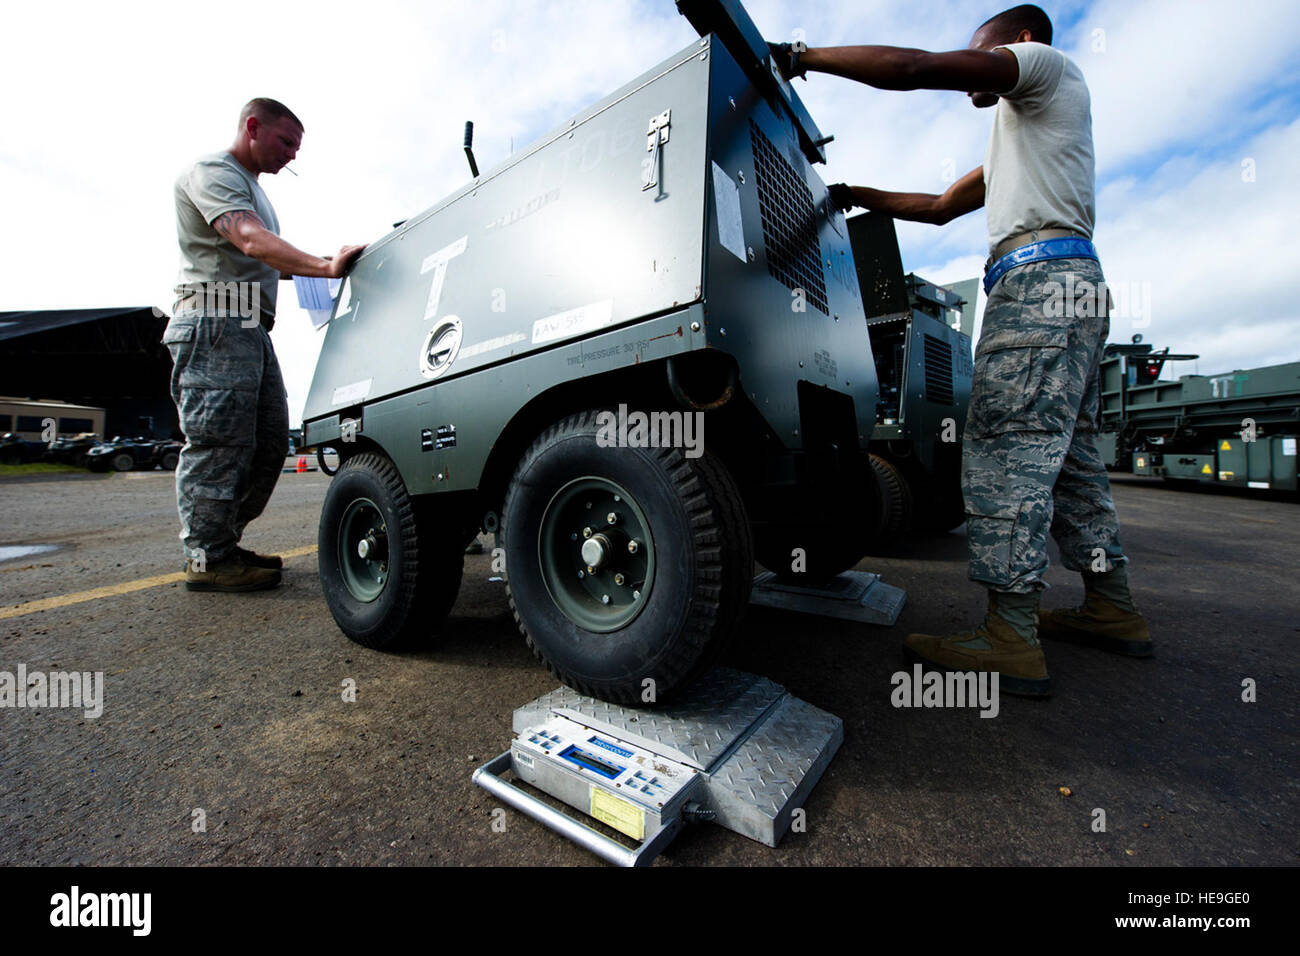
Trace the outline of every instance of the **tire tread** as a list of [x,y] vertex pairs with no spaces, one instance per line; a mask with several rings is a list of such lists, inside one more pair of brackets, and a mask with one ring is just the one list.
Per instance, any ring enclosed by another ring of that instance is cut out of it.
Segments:
[[[739,490],[723,464],[708,454],[689,460],[679,448],[645,449],[656,458],[683,505],[690,526],[697,562],[689,615],[669,655],[657,662],[656,704],[663,703],[710,669],[725,648],[748,601],[753,571],[753,541]],[[640,687],[613,681],[590,681],[563,670],[549,659],[523,620],[507,577],[506,588],[512,614],[531,651],[556,679],[584,694],[617,703],[642,704]],[[537,456],[564,436],[584,434],[595,430],[599,410],[588,410],[561,420],[546,428],[523,456],[517,471],[522,473]],[[512,482],[502,512],[509,515],[513,498],[519,493],[518,482]],[[509,529],[503,525],[503,539],[508,540]]]

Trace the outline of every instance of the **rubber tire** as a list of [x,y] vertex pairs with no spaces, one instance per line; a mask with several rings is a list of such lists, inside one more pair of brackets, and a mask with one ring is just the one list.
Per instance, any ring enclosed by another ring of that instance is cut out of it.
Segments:
[[175,471],[178,466],[179,460],[179,454],[174,451],[163,453],[161,460],[161,466],[164,470]]
[[[586,411],[560,421],[542,433],[524,455],[515,472],[504,503],[500,535],[506,558],[507,593],[513,615],[530,649],[557,679],[582,693],[616,703],[644,705],[664,703],[711,669],[735,632],[752,590],[753,542],[740,492],[724,465],[706,453],[691,460],[678,448],[604,448],[596,445],[597,411]],[[547,589],[537,554],[542,518],[554,495],[573,479],[596,476],[621,485],[646,515],[655,549],[656,573],[642,612],[618,630],[600,635],[580,627],[561,611]],[[654,700],[645,699],[646,679],[653,680]]]
[[911,488],[901,471],[889,461],[871,453],[870,461],[880,487],[881,497],[881,536],[891,542],[896,540],[910,530],[913,522],[914,504]]
[[128,453],[123,452],[112,455],[110,463],[112,468],[116,471],[121,472],[131,471],[135,466],[135,459]]
[[[463,572],[463,540],[459,532],[438,525],[434,505],[412,501],[395,463],[382,454],[369,452],[356,455],[343,464],[325,494],[318,534],[319,574],[326,601],[339,628],[354,642],[373,649],[392,650],[426,644],[438,635],[457,597]],[[351,594],[341,574],[338,547],[338,526],[349,504],[360,497],[372,500],[384,516],[388,532],[388,574],[382,593],[372,602],[361,602]]]

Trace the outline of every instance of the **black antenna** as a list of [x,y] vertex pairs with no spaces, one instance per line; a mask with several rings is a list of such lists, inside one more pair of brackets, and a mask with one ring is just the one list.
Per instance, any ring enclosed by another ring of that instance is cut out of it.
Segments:
[[465,125],[464,142],[464,149],[473,177],[478,179],[479,171],[472,151],[473,135],[473,121],[466,121]]

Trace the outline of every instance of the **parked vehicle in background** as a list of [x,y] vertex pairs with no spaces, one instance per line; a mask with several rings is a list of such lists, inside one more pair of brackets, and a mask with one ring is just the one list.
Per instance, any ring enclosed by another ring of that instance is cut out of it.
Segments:
[[89,450],[102,442],[101,436],[93,433],[83,433],[75,436],[60,438],[50,444],[45,457],[49,460],[59,463],[83,467],[87,467],[87,458]]
[[1101,364],[1102,402],[1098,450],[1107,468],[1143,476],[1158,476],[1170,482],[1289,493],[1297,493],[1297,444],[1300,440],[1300,362],[1238,370],[1216,375],[1185,374],[1175,380],[1160,378],[1167,362],[1196,360],[1197,354],[1172,354],[1168,347],[1156,351],[1137,334],[1130,344],[1110,343]]
[[161,467],[166,470],[174,470],[177,466],[182,443],[169,440],[156,440],[144,437],[129,439],[116,437],[110,441],[97,444],[86,453],[87,466],[93,471],[128,471],[136,469],[150,469]]
[[46,452],[46,446],[43,442],[27,440],[15,433],[7,433],[0,437],[0,464],[12,465],[23,464],[42,460]]

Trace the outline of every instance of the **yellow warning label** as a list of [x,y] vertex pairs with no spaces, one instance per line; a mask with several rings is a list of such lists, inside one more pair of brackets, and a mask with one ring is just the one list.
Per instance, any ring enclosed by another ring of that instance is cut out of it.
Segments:
[[1231,471],[1219,471],[1219,481],[1234,481],[1235,473]]
[[1203,466],[1202,471],[1203,474],[1213,474],[1213,472],[1210,465],[1208,463]]
[[592,787],[590,793],[590,815],[597,820],[637,840],[643,839],[645,831],[645,811],[625,800],[596,787]]
[[1223,440],[1220,447],[1220,451],[1221,450],[1231,451],[1231,446],[1228,440]]

